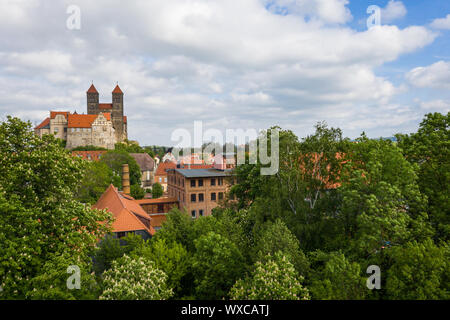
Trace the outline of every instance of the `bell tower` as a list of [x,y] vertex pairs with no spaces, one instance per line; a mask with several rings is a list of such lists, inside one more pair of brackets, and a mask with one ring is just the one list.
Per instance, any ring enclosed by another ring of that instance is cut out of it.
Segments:
[[90,114],[98,114],[99,110],[99,94],[94,85],[92,84],[88,90],[87,93],[87,113]]
[[111,118],[114,129],[115,129],[116,141],[119,142],[123,141],[126,138],[124,134],[124,123],[123,100],[123,92],[117,84],[112,93],[112,111]]

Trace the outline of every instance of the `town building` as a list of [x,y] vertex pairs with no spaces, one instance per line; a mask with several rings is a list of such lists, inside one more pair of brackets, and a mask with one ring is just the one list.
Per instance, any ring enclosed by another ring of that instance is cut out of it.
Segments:
[[148,199],[136,200],[129,195],[130,191],[129,178],[129,169],[127,164],[124,163],[122,179],[123,191],[120,191],[111,184],[102,195],[93,207],[97,209],[105,209],[112,213],[114,220],[112,224],[112,232],[115,237],[121,238],[130,233],[139,235],[144,239],[150,239],[161,227],[166,218],[167,213],[173,208],[179,208],[178,200],[174,198],[168,198]]
[[228,189],[228,184],[226,180],[230,174],[230,170],[221,170],[214,168],[196,169],[180,168],[168,169],[168,196],[176,198],[179,202],[181,209],[185,210],[194,218],[211,215],[213,209],[217,206],[219,202],[223,200]]
[[66,141],[66,148],[71,149],[82,146],[94,146],[109,149],[114,149],[115,144],[123,141],[127,139],[127,118],[123,113],[123,93],[117,84],[112,93],[112,103],[99,103],[99,94],[92,83],[87,92],[87,114],[70,113],[69,111],[50,111],[50,116],[34,128],[35,133],[41,137],[45,134],[53,134],[58,138]]
[[140,168],[141,172],[141,187],[144,188],[151,187],[153,184],[154,176],[156,167],[155,166],[155,162],[151,156],[150,158],[150,155],[146,153],[130,153],[130,157],[131,155],[136,161]]

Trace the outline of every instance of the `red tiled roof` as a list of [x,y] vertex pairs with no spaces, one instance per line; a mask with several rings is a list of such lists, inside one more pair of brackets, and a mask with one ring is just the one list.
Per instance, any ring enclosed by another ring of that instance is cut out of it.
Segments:
[[167,174],[166,170],[171,169],[175,169],[176,167],[176,163],[170,162],[165,162],[163,163],[159,163],[159,164],[155,173],[155,176],[166,176]]
[[[114,186],[110,185],[93,207],[97,209],[106,209],[113,214],[115,220],[112,224],[113,232],[119,232],[143,230],[147,231],[150,235],[154,235],[155,231],[151,224],[151,218],[133,198],[120,194]],[[147,227],[143,221],[147,221],[148,225]]]
[[[71,128],[90,128],[95,120],[95,119],[99,116],[94,114],[94,115],[90,114],[86,115],[82,114],[69,114],[68,123],[68,127]],[[110,121],[111,117],[111,113],[103,113],[103,114],[108,121]]]
[[98,92],[93,84],[92,84],[88,90],[87,93],[98,93]]
[[[97,150],[95,151],[73,151],[72,154],[73,156],[77,156],[81,157],[85,160],[91,160],[96,161],[100,160],[100,156],[108,151],[101,150]],[[90,155],[90,159],[89,157]]]
[[113,93],[119,93],[123,94],[123,93],[119,86],[117,84],[116,86],[112,92]]
[[57,116],[55,115],[64,115],[66,119],[67,119],[70,114],[70,112],[66,111],[50,111],[50,118],[53,119]]
[[99,109],[103,109],[101,110],[108,109],[112,109],[112,103],[99,103]]
[[48,116],[44,121],[40,122],[42,123],[40,124],[33,129],[37,130],[35,129],[40,129],[48,125],[49,125],[50,121],[50,119]]

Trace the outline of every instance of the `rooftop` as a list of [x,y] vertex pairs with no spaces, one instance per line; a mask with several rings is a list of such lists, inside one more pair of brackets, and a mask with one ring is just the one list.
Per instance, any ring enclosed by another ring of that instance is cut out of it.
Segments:
[[216,177],[224,177],[229,176],[229,174],[230,170],[220,170],[212,168],[207,168],[209,169],[172,169],[170,170],[174,170],[182,175],[187,178],[197,178]]

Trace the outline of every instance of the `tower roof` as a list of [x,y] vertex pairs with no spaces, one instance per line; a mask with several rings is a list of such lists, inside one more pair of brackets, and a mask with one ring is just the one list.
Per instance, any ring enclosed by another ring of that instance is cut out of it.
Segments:
[[118,93],[123,94],[123,93],[119,86],[117,84],[116,86],[112,92],[113,93]]
[[98,93],[98,92],[93,84],[92,84],[88,90],[87,93]]

